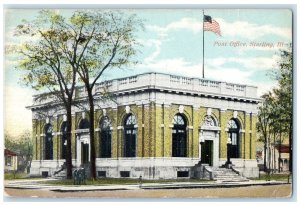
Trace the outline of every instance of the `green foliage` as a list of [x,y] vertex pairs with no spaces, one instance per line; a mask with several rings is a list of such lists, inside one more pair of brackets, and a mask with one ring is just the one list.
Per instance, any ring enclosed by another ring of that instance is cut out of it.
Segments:
[[19,137],[13,137],[6,132],[5,135],[5,148],[17,153],[18,155],[19,161],[20,159],[22,160],[22,164],[20,165],[18,165],[18,171],[20,171],[24,172],[26,168],[28,169],[32,160],[33,152],[33,143],[31,137],[31,132],[27,131],[23,132]]
[[273,133],[278,134],[281,132],[287,136],[291,130],[292,120],[292,51],[281,51],[281,59],[278,63],[278,68],[272,72],[273,76],[278,82],[278,87],[267,93],[262,96],[263,100],[262,104],[259,108],[258,122],[257,127],[258,131],[264,136],[269,135],[266,133]]
[[[277,145],[281,145],[285,137],[289,137],[291,141],[292,129],[292,103],[293,97],[292,93],[293,71],[293,63],[292,65],[293,57],[292,52],[290,49],[286,51],[281,51],[281,58],[278,63],[278,67],[273,71],[272,75],[278,82],[278,87],[273,89],[267,93],[262,96],[263,100],[262,104],[259,108],[258,118],[257,129],[260,135],[259,140],[265,143],[265,152],[273,139],[273,144]],[[266,170],[266,158],[264,161],[265,168]]]
[[29,177],[27,173],[11,172],[9,173],[5,173],[4,175],[4,179],[7,180],[22,179],[28,179],[28,177]]

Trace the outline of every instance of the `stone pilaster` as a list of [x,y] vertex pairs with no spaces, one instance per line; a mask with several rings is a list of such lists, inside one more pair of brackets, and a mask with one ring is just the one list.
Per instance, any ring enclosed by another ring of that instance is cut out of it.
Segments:
[[251,131],[252,133],[251,124],[251,119],[250,115],[252,114],[246,113],[245,118],[245,142],[246,140],[245,149],[245,159],[250,159],[251,154],[250,153],[252,149],[251,146]]
[[173,117],[171,113],[171,106],[169,105],[165,105],[164,114],[165,119],[164,130],[164,156],[167,157],[172,157],[172,123]]
[[38,120],[36,119],[32,119],[32,134],[33,150],[33,160],[37,160],[38,158],[38,154],[36,153],[38,152],[37,145],[38,147],[37,138],[37,132]]
[[227,142],[228,134],[227,127],[228,117],[230,114],[225,110],[221,110],[220,115],[220,125],[221,129],[220,140],[220,158],[223,159],[227,158]]
[[118,156],[118,149],[119,145],[118,144],[118,112],[117,108],[114,108],[112,111],[112,119],[113,117],[112,125],[114,129],[112,131],[112,158],[117,158]]
[[193,106],[192,118],[193,120],[193,131],[192,148],[192,157],[194,158],[198,158],[199,156],[199,125],[201,124],[200,121],[200,110],[199,106]]
[[150,157],[151,153],[151,138],[152,134],[151,127],[151,108],[149,104],[145,104],[147,105],[144,105],[144,140],[143,138],[144,145],[144,149],[143,151],[144,157]]
[[251,159],[256,159],[256,130],[257,116],[256,114],[252,114],[252,126],[251,141]]
[[138,133],[137,140],[137,147],[136,156],[139,157],[143,157],[144,155],[144,122],[144,105],[139,105],[137,108],[137,122],[138,126],[137,131],[138,129],[137,135]]
[[162,157],[163,155],[163,150],[162,152],[163,146],[162,148],[163,140],[162,132],[163,120],[163,113],[162,115],[163,110],[162,105],[158,104],[156,104],[155,107],[155,127],[156,132],[155,133],[155,145],[154,149],[155,153],[154,157]]

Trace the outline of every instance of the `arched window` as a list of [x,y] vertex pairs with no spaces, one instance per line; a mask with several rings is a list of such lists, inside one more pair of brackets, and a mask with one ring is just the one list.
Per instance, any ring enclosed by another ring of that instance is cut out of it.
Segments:
[[240,145],[239,136],[239,132],[240,128],[238,122],[234,119],[230,119],[227,125],[228,129],[228,135],[231,140],[231,153],[230,151],[231,156],[229,157],[234,158],[239,158],[239,149]]
[[176,114],[173,119],[172,139],[172,156],[175,157],[186,157],[187,155],[187,136],[186,129],[187,125],[186,120],[182,115],[178,114]]
[[81,120],[79,124],[79,129],[88,129],[90,124],[89,125],[89,121],[85,118]]
[[61,137],[61,159],[66,159],[66,151],[67,147],[66,149],[67,145],[66,147],[67,143],[67,123],[65,120],[62,124],[61,129],[62,136]]
[[125,119],[124,124],[124,157],[135,157],[136,155],[136,141],[137,131],[135,127],[134,127],[136,124],[136,118],[133,114],[129,114]]
[[100,158],[110,158],[111,156],[111,123],[108,117],[106,116],[105,116],[101,119],[100,124],[100,130],[101,128],[99,135],[100,155]]
[[45,160],[52,160],[53,158],[53,134],[52,136],[53,129],[52,125],[48,123],[47,125],[46,123],[45,130]]

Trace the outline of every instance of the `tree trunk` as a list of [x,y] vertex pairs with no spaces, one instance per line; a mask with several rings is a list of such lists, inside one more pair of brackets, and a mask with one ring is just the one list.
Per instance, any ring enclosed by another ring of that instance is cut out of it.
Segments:
[[281,170],[281,123],[280,126],[280,135],[278,149],[279,153],[277,154],[279,154],[278,159],[278,171],[280,174]]
[[276,161],[275,163],[276,159],[276,155],[275,157],[276,153],[276,138],[275,140],[276,136],[276,134],[274,131],[273,142],[273,146],[274,144],[273,149],[273,173],[277,172],[276,171]]
[[92,179],[96,179],[96,162],[95,141],[94,126],[95,128],[94,121],[94,102],[92,94],[92,88],[91,88],[86,92],[88,92],[89,104],[90,107],[89,112],[90,126],[89,130],[90,134],[90,139],[91,157],[91,163],[90,167],[91,173],[91,177]]
[[271,167],[271,151],[270,144],[271,138],[271,134],[269,134],[268,139],[268,175],[270,173]]
[[264,146],[264,170],[266,173],[267,169],[267,143],[268,145],[267,139],[267,135],[265,135],[264,139],[265,137]]
[[71,140],[72,136],[71,137],[72,123],[71,105],[72,104],[68,104],[67,109],[66,107],[67,113],[67,140],[66,155],[66,159],[67,175],[67,179],[72,179],[72,161],[71,142],[72,144]]

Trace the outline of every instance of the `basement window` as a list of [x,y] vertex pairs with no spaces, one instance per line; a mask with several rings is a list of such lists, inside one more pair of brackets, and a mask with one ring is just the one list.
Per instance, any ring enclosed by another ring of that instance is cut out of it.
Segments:
[[42,171],[42,177],[48,177],[48,171]]
[[183,177],[189,177],[189,171],[177,171],[177,177],[180,177],[178,178]]
[[106,176],[106,171],[98,171],[98,177],[103,178],[107,177]]
[[120,171],[120,176],[123,177],[130,177],[130,172],[128,171]]

